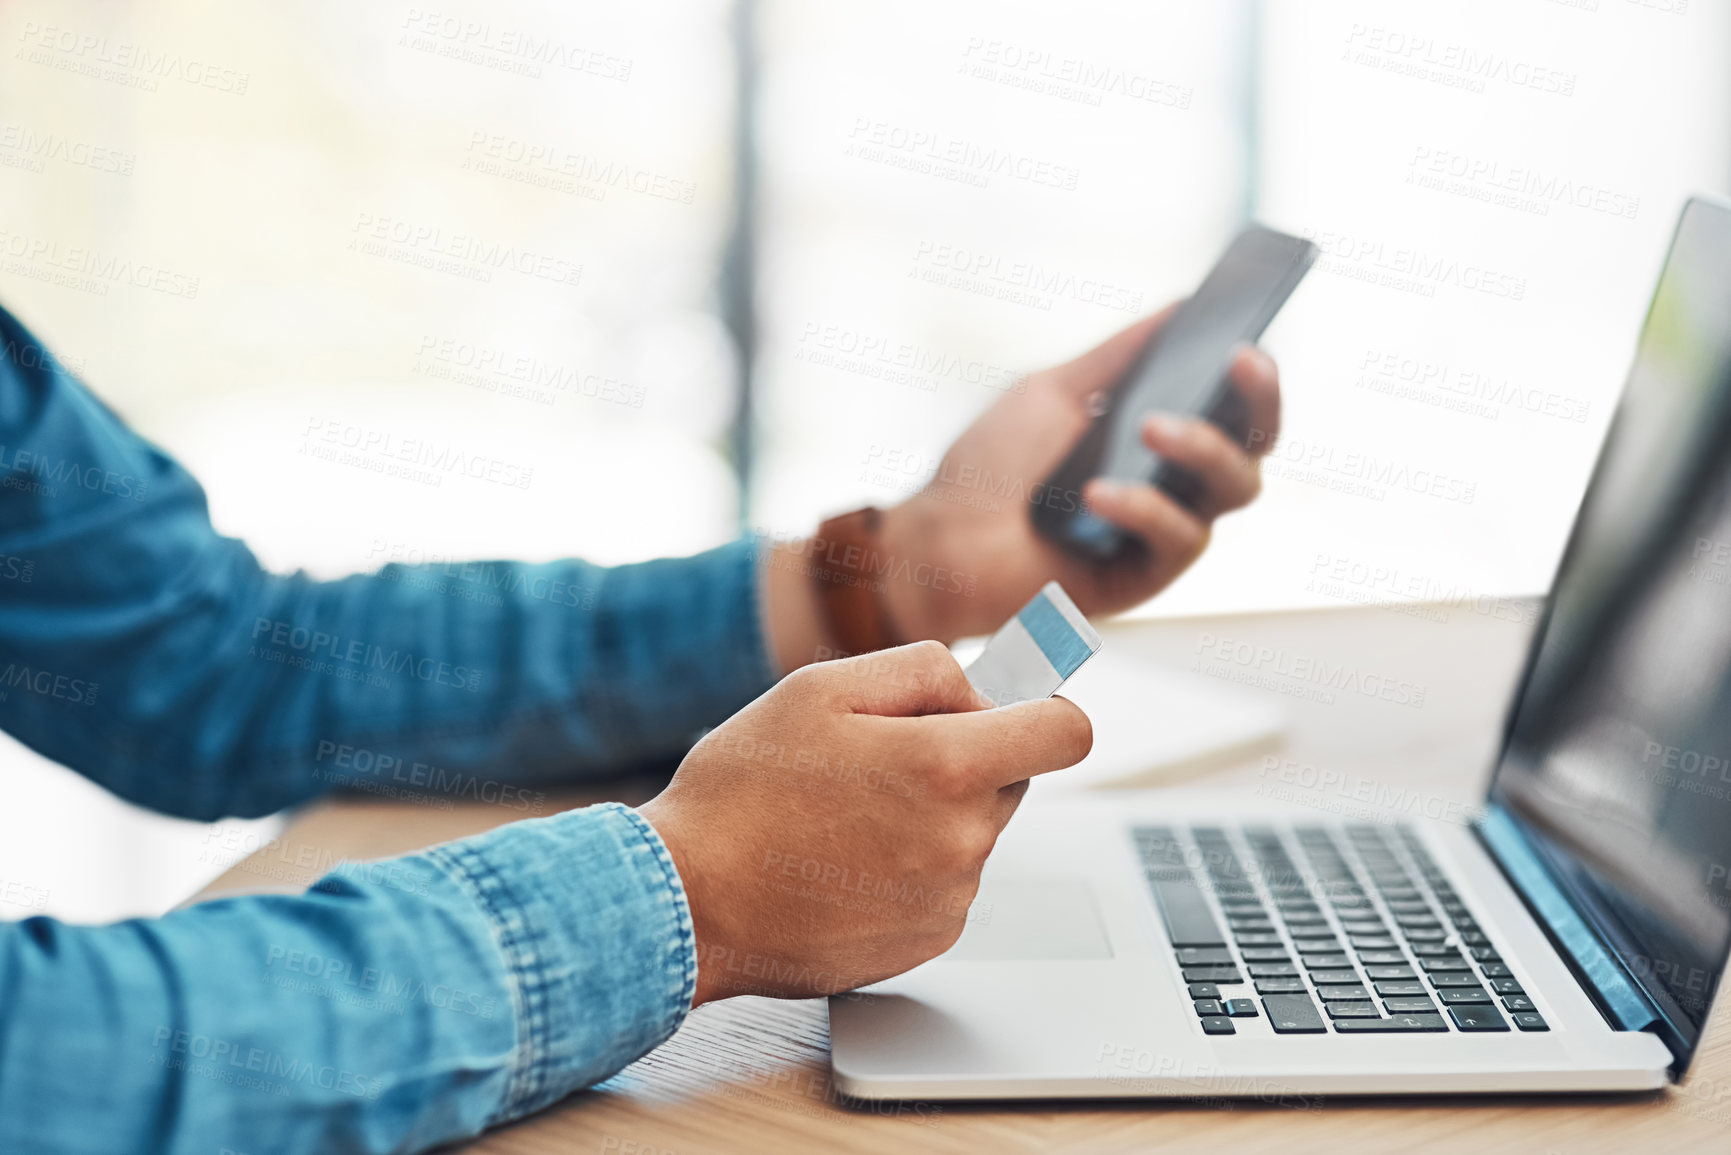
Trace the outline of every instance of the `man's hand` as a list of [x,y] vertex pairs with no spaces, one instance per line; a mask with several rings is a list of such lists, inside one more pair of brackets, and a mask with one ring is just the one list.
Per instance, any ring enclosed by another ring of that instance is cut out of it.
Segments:
[[809,997],[847,990],[903,972],[945,951],[961,934],[987,855],[1024,794],[1029,776],[1070,766],[1084,757],[1093,742],[1090,724],[1078,707],[1060,697],[995,710],[977,696],[947,649],[925,642],[800,669],[703,739],[686,757],[668,788],[641,809],[673,854],[691,909],[700,957],[696,1004],[741,993]]
[[[1140,603],[1173,582],[1205,549],[1214,518],[1248,504],[1260,492],[1260,458],[1273,444],[1279,425],[1278,375],[1273,361],[1258,350],[1245,349],[1232,364],[1231,380],[1247,404],[1252,432],[1248,445],[1239,445],[1209,421],[1151,415],[1143,427],[1147,447],[1202,477],[1206,496],[1194,514],[1151,485],[1091,481],[1080,497],[1095,514],[1137,535],[1151,545],[1149,555],[1100,564],[1074,556],[1034,532],[1028,504],[1085,431],[1104,390],[1116,383],[1143,345],[1172,312],[1170,308],[1123,331],[1074,361],[1029,376],[1022,392],[1009,394],[981,416],[951,447],[931,484],[885,516],[882,544],[886,555],[912,558],[974,579],[972,596],[900,581],[887,586],[891,619],[900,637],[950,639],[994,631],[1048,580],[1059,580],[1085,614],[1111,613]],[[1078,495],[1044,495],[1073,502]]]
[[[1260,490],[1260,458],[1273,446],[1279,426],[1279,380],[1273,361],[1257,349],[1246,349],[1234,360],[1229,377],[1246,402],[1251,432],[1247,445],[1238,445],[1209,421],[1150,415],[1142,432],[1150,449],[1199,475],[1206,491],[1199,511],[1193,513],[1150,485],[1091,482],[1080,495],[1048,493],[1045,483],[1083,434],[1098,407],[1151,335],[1171,314],[1170,308],[1123,331],[1072,362],[1033,374],[987,411],[950,447],[933,479],[920,493],[885,513],[876,564],[893,574],[942,575],[942,580],[918,582],[892,576],[883,582],[890,623],[898,637],[950,639],[993,632],[1048,580],[1059,580],[1086,614],[1110,613],[1137,605],[1166,587],[1202,553],[1215,517],[1248,504]],[[819,610],[800,542],[779,545],[769,571],[769,637],[780,666],[791,670],[836,647]],[[1028,504],[1033,497],[1078,504],[1147,541],[1149,553],[1102,565],[1073,555],[1035,533]]]

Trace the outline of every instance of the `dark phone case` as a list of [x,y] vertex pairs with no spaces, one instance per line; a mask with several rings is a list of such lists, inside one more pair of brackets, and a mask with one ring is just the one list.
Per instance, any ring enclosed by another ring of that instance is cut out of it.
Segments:
[[[1081,488],[1099,472],[1111,423],[1102,416],[1095,419],[1079,442],[1030,505],[1035,530],[1071,550],[1105,561],[1126,553],[1147,552],[1146,543],[1083,511]],[[1250,434],[1248,409],[1240,393],[1224,379],[1216,385],[1213,401],[1202,415],[1228,433],[1237,443],[1245,444]],[[1157,467],[1152,482],[1186,509],[1195,510],[1205,494],[1201,478],[1192,471],[1163,459]]]
[[[1114,401],[1096,416],[1080,441],[1030,502],[1030,517],[1037,532],[1074,553],[1102,562],[1149,551],[1147,543],[1084,510],[1080,491],[1088,479],[1100,474],[1111,430]],[[1235,239],[1227,254],[1256,234],[1296,246],[1289,265],[1264,302],[1260,317],[1244,331],[1243,340],[1257,340],[1310,268],[1317,251],[1314,244],[1252,224]],[[1214,423],[1247,449],[1250,435],[1248,408],[1224,371],[1206,402],[1195,413]],[[1197,510],[1205,496],[1204,482],[1196,473],[1162,459],[1157,461],[1149,481],[1187,509]],[[1123,390],[1138,371],[1133,367],[1113,388]],[[1136,364],[1141,365],[1162,337],[1155,336]],[[1201,294],[1226,260],[1224,256],[1197,294]],[[1182,306],[1172,323],[1180,323],[1186,309]]]

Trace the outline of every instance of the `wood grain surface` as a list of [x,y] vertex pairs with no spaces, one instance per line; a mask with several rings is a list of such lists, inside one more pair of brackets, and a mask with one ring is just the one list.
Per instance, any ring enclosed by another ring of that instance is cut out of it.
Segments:
[[[783,1002],[744,996],[698,1009],[672,1040],[606,1082],[531,1118],[483,1136],[464,1150],[516,1155],[684,1155],[713,1152],[1239,1152],[1281,1155],[1407,1152],[1542,1155],[1731,1153],[1731,1035],[1722,998],[1686,1085],[1641,1095],[1408,1098],[1326,1098],[1302,1108],[1253,1102],[954,1104],[847,1104],[830,1085],[826,1010],[822,1000]],[[1283,751],[1212,772],[1205,781],[1227,793],[1276,794],[1326,813],[1397,788],[1435,810],[1479,801],[1534,615],[1530,602],[1448,606],[1371,607],[1147,622],[1108,627],[1107,644],[1141,653],[1147,660],[1245,684],[1250,676],[1230,655],[1244,642],[1282,656],[1257,668],[1254,688],[1283,696],[1293,720]],[[521,815],[487,804],[452,806],[346,799],[321,803],[298,815],[277,844],[236,865],[203,894],[306,886],[336,857],[383,858],[487,829]],[[1347,663],[1383,685],[1391,679],[1423,693],[1388,696],[1344,687],[1328,691],[1301,673],[1316,663]],[[640,780],[550,796],[550,810],[610,799],[641,803],[656,786]],[[1365,789],[1353,795],[1305,786],[1319,777],[1309,767]]]

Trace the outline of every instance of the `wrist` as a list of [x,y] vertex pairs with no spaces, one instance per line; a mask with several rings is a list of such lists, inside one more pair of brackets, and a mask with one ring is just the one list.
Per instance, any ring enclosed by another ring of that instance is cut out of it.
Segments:
[[715,929],[712,923],[713,908],[701,885],[702,874],[691,859],[688,847],[670,808],[659,797],[637,808],[637,812],[654,830],[672,859],[692,922],[694,947],[698,965],[696,982],[691,1005],[693,1009],[719,997],[715,963],[720,954],[715,945]]
[[910,502],[905,502],[883,513],[881,532],[882,550],[890,562],[882,594],[885,615],[897,637],[905,643],[933,639],[949,644],[960,634],[947,627],[941,608],[935,604],[935,590],[953,584],[951,572],[941,565],[929,563],[926,557],[936,537],[925,516]]

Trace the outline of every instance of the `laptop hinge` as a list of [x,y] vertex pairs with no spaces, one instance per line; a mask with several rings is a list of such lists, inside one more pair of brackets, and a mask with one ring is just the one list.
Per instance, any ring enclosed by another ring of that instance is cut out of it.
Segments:
[[1614,1027],[1629,1031],[1642,1031],[1662,1022],[1662,1016],[1576,910],[1506,809],[1492,802],[1475,828],[1566,960]]

